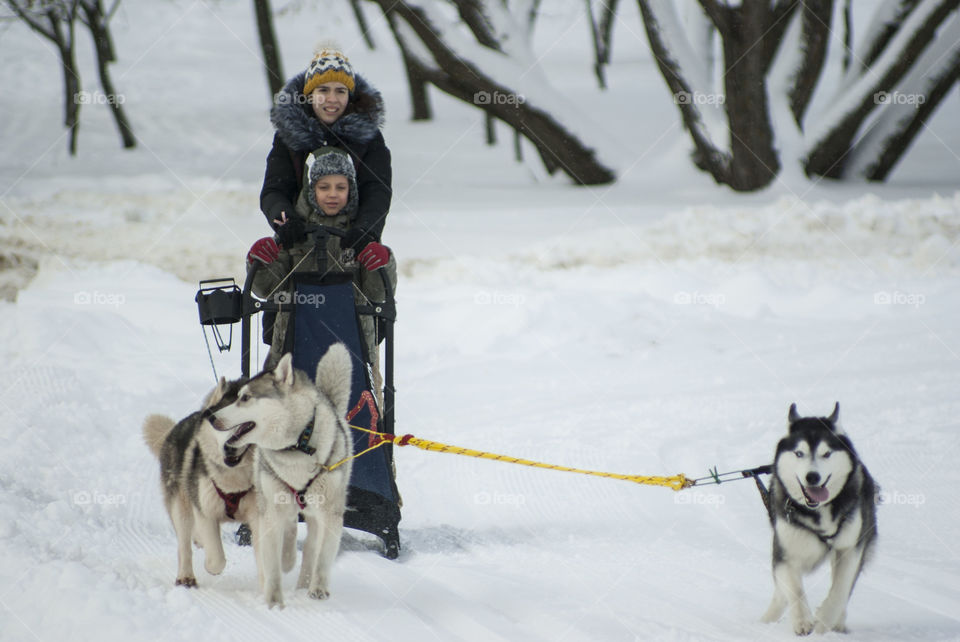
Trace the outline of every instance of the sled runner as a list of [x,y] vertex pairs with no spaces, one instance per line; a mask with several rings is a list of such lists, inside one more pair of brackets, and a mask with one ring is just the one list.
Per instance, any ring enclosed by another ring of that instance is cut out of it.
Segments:
[[[280,353],[292,352],[294,366],[313,376],[320,358],[334,342],[343,342],[353,358],[353,376],[348,423],[368,430],[394,434],[394,383],[393,324],[395,320],[395,304],[389,278],[383,269],[377,271],[383,282],[386,301],[360,305],[355,302],[353,274],[328,269],[326,246],[331,235],[344,236],[344,231],[324,226],[306,226],[314,242],[316,270],[290,274],[292,286],[263,301],[252,294],[252,285],[260,263],[255,261],[242,289],[219,281],[203,281],[197,296],[201,324],[214,326],[214,336],[221,351],[230,350],[230,341],[224,341],[215,326],[241,321],[241,367],[243,376],[250,376],[251,346],[251,322],[253,315],[263,312],[265,317],[285,312],[290,314]],[[387,445],[357,457],[353,463],[344,526],[375,534],[383,542],[385,558],[395,559],[399,553],[400,500],[395,482],[392,446]],[[382,341],[384,348],[382,398],[376,388],[374,370],[379,358],[370,354],[361,326],[362,317],[372,319],[376,329],[375,350]],[[372,435],[354,430],[354,452],[359,453],[369,448]],[[272,321],[264,321],[266,336],[271,329]]]

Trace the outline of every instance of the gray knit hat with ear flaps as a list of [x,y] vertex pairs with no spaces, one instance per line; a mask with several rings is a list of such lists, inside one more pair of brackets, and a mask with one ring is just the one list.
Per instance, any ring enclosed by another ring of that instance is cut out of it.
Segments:
[[338,215],[347,215],[352,218],[356,213],[358,206],[358,194],[355,169],[352,159],[348,153],[341,149],[332,147],[322,147],[308,154],[306,161],[308,179],[304,187],[309,205],[316,212],[320,213],[321,209],[315,195],[315,185],[321,177],[332,175],[345,175],[349,186],[347,203]]

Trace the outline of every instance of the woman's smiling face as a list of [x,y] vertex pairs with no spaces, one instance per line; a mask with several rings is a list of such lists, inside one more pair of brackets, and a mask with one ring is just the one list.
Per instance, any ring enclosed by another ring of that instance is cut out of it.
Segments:
[[349,89],[342,83],[333,81],[322,84],[313,89],[310,95],[310,100],[314,113],[320,121],[328,125],[335,123],[343,115],[349,100]]

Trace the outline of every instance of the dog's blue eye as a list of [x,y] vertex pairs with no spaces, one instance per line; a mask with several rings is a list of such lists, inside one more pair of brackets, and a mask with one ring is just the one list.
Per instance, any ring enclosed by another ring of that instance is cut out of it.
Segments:
[[795,451],[795,454],[797,458],[802,458],[804,457],[804,453],[801,451]]

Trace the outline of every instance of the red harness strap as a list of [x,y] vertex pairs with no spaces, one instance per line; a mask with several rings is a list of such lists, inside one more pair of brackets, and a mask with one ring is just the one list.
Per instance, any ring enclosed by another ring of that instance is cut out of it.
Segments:
[[232,493],[226,493],[219,488],[215,482],[211,478],[211,482],[224,503],[226,516],[230,519],[235,519],[236,512],[239,508],[240,501],[252,488],[243,491]]
[[322,467],[320,471],[312,478],[307,483],[302,490],[298,490],[291,486],[285,482],[284,483],[293,495],[299,509],[303,510],[306,506],[306,500],[305,493],[316,479],[327,470],[326,467]]

